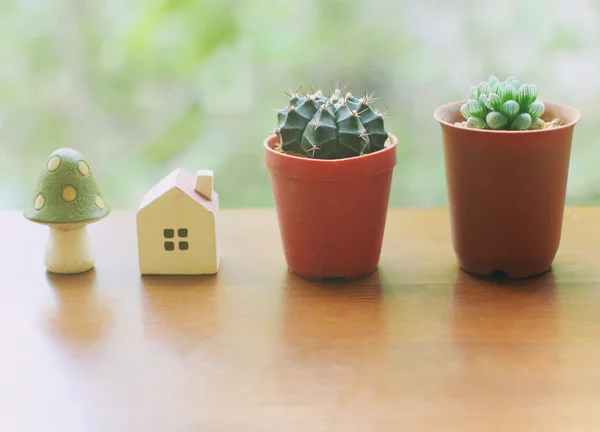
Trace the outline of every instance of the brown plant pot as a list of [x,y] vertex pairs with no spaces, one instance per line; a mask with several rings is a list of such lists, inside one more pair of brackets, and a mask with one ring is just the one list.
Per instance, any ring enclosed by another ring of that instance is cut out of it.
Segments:
[[465,100],[438,107],[433,116],[441,125],[443,142],[452,242],[460,267],[470,273],[483,276],[501,272],[512,278],[522,278],[541,274],[550,269],[560,242],[573,131],[580,118],[579,112],[571,107],[543,100],[546,107],[543,119],[549,121],[558,118],[563,126],[533,131],[499,131],[471,129],[453,125],[464,120],[460,113],[460,107]]
[[269,172],[275,205],[285,257],[290,271],[299,276],[312,279],[339,278],[353,279],[367,275],[375,270],[379,261],[387,213],[393,170],[396,163],[396,137],[390,135],[389,141],[390,145],[382,150],[364,156],[335,160],[319,160],[288,155],[273,149],[280,141],[275,134],[264,140],[265,164]]

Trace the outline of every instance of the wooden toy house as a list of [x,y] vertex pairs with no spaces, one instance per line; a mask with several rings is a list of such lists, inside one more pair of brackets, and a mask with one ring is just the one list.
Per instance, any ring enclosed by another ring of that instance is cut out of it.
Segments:
[[151,189],[144,197],[137,213],[137,227],[139,262],[141,274],[146,275],[156,274],[185,275],[217,273],[219,267],[218,220],[219,200],[218,195],[213,189],[213,172],[208,170],[198,171],[195,176],[183,169],[176,169]]

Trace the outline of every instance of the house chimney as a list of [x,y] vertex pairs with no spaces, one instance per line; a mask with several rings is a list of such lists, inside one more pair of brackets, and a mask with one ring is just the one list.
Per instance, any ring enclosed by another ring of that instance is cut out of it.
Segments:
[[205,197],[206,199],[211,200],[213,191],[213,170],[199,170],[196,174],[196,180],[195,191]]

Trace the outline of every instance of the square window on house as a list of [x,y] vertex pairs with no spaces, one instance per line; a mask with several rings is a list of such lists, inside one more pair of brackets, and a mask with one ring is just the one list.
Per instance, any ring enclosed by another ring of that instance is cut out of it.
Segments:
[[174,238],[174,230],[172,229],[164,229],[164,237],[167,238]]
[[184,228],[180,228],[179,230],[178,228],[178,236],[184,238],[188,236],[188,229]]
[[179,249],[182,250],[187,250],[189,249],[189,245],[188,242],[179,242]]
[[164,243],[164,247],[166,251],[173,251],[175,248],[175,246],[174,242],[171,242],[169,241]]

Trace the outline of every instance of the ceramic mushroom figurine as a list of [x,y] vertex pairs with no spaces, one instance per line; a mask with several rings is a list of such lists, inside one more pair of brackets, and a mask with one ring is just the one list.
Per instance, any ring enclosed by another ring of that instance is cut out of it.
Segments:
[[40,175],[34,196],[24,215],[27,219],[50,227],[50,235],[45,254],[45,265],[48,271],[55,273],[72,274],[84,272],[93,268],[95,259],[86,230],[86,225],[109,215],[110,209],[100,193],[94,176],[83,155],[74,149],[61,148],[50,155],[45,168]]

